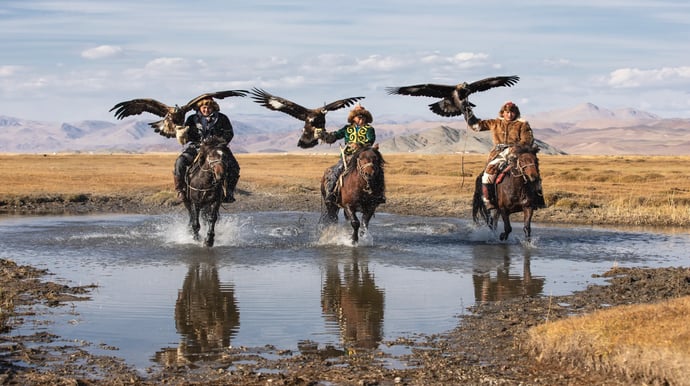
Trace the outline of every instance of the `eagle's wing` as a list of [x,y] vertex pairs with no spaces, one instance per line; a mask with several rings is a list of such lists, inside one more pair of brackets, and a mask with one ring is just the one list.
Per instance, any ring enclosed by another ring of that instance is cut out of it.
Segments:
[[115,111],[114,114],[117,119],[122,119],[129,116],[138,115],[144,112],[148,112],[164,118],[170,111],[171,107],[164,104],[153,99],[135,99],[118,103],[108,111]]
[[348,107],[352,105],[358,101],[363,99],[366,98],[361,96],[359,97],[352,97],[338,100],[325,105],[322,110],[329,111],[333,111],[346,107]]
[[509,87],[514,85],[519,81],[520,77],[515,75],[513,76],[503,76],[486,78],[478,81],[473,82],[466,86],[469,91],[468,95],[471,93],[483,91],[496,87]]
[[395,94],[415,96],[423,96],[439,98],[445,98],[450,96],[455,89],[455,86],[435,84],[420,84],[401,87],[387,87],[386,89],[387,93],[391,95]]
[[196,97],[191,100],[185,105],[180,107],[180,111],[185,114],[193,109],[197,102],[204,99],[208,98],[221,99],[228,97],[236,96],[243,97],[247,95],[248,91],[244,90],[226,90],[222,91],[207,93],[203,94]]
[[307,118],[310,111],[311,110],[291,101],[271,94],[261,89],[253,88],[250,93],[253,100],[257,103],[272,110],[282,112],[290,115],[300,120],[305,121]]

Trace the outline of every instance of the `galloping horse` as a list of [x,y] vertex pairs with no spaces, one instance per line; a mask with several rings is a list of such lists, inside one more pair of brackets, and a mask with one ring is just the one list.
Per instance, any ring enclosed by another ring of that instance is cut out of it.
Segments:
[[510,222],[510,214],[522,211],[524,215],[524,233],[528,242],[531,238],[531,221],[534,210],[538,208],[537,191],[540,180],[537,154],[540,149],[536,146],[525,146],[517,149],[509,158],[510,162],[504,170],[497,177],[497,181],[494,185],[496,195],[495,210],[492,215],[486,207],[482,198],[481,174],[477,177],[473,201],[473,219],[477,223],[480,215],[491,229],[496,231],[499,214],[503,220],[505,230],[500,235],[501,242],[507,239],[512,230]]
[[[353,229],[352,237],[353,245],[359,241],[360,224],[366,231],[370,220],[379,204],[379,200],[384,194],[385,186],[383,166],[385,162],[377,147],[373,147],[364,147],[353,154],[347,164],[345,170],[341,176],[340,189],[335,202],[326,200],[327,194],[327,180],[329,169],[325,172],[321,182],[321,190],[323,201],[325,205],[325,210],[321,218],[322,223],[337,223],[339,208],[343,208],[345,216],[350,222]],[[361,225],[356,214],[357,210],[362,213],[362,221]]]
[[200,224],[199,219],[201,213],[208,226],[206,237],[204,241],[205,246],[212,247],[214,243],[215,231],[215,224],[217,220],[220,206],[224,196],[225,179],[228,177],[226,172],[229,158],[229,150],[223,140],[219,138],[213,137],[201,144],[197,157],[189,168],[185,176],[186,184],[186,192],[184,200],[184,204],[189,214],[189,227],[195,240],[199,241]]

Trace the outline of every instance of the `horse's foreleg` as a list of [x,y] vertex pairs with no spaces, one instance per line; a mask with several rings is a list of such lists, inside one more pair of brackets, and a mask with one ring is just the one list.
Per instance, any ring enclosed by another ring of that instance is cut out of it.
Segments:
[[344,209],[345,217],[349,220],[351,225],[353,229],[352,238],[353,244],[358,243],[359,239],[360,222],[356,215],[355,210],[350,206],[346,206]]
[[200,211],[199,207],[195,204],[190,204],[189,211],[189,227],[193,237],[195,241],[199,241],[199,237],[200,223],[199,221]]
[[368,228],[370,220],[374,214],[375,208],[370,208],[372,209],[365,209],[362,213],[362,223],[361,223],[363,231],[368,231]]
[[219,207],[220,203],[214,204],[209,213],[207,218],[208,224],[208,228],[204,244],[207,247],[211,247],[214,245],[215,233],[215,225],[218,218]]
[[523,209],[524,215],[524,224],[523,229],[527,242],[531,241],[531,221],[533,214],[533,210],[531,207],[527,207]]
[[510,221],[510,213],[506,211],[501,211],[501,215],[504,225],[504,232],[500,234],[499,240],[503,241],[507,240],[507,239],[509,235],[512,231],[512,227]]

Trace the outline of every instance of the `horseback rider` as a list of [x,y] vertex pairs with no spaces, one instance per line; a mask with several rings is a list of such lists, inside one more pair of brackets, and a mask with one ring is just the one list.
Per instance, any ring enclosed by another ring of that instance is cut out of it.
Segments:
[[[466,99],[462,104],[462,110],[468,126],[475,131],[491,131],[494,146],[489,153],[488,160],[482,176],[482,196],[487,209],[495,209],[494,202],[495,202],[493,184],[495,183],[497,174],[508,164],[509,158],[516,147],[531,146],[535,143],[532,130],[528,122],[520,117],[520,111],[517,105],[510,101],[506,102],[499,111],[498,118],[485,120],[479,119],[474,115],[471,104]],[[541,188],[541,179],[537,184],[537,206],[544,208],[545,204]]]
[[[335,203],[337,200],[337,183],[344,170],[346,164],[354,153],[362,148],[374,145],[376,138],[375,129],[371,124],[373,120],[372,114],[366,109],[358,103],[357,103],[349,113],[347,120],[348,124],[336,131],[331,132],[327,132],[322,128],[316,128],[315,133],[316,137],[329,144],[333,143],[339,139],[344,139],[345,147],[342,151],[343,155],[336,164],[328,169],[326,185],[328,193],[325,200]],[[386,202],[385,193],[377,198],[379,205]]]
[[[226,147],[234,136],[234,130],[228,117],[224,114],[219,112],[220,108],[216,101],[211,97],[200,100],[195,107],[196,113],[189,116],[186,120],[184,125],[178,128],[176,134],[178,141],[181,145],[189,144],[176,159],[174,170],[174,183],[178,200],[183,201],[185,197],[185,191],[186,187],[185,176],[187,169],[192,163],[197,155],[202,142],[214,136],[223,139]],[[239,177],[240,166],[228,147],[228,162],[226,166],[225,191],[224,202],[235,202],[234,193]]]

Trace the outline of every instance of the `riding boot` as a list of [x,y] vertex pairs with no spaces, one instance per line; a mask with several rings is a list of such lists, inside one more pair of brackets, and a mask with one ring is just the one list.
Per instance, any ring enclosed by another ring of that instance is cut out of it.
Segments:
[[331,171],[327,177],[326,184],[326,194],[325,201],[335,204],[337,203],[337,193],[338,195],[337,187],[337,183],[339,176],[337,175],[335,170],[331,170]]
[[177,193],[176,197],[178,201],[179,202],[183,202],[185,198],[185,184],[184,180],[180,177],[176,175],[174,175],[174,186]]
[[234,195],[235,190],[239,179],[239,173],[230,173],[227,177],[225,181],[225,193],[224,202],[228,203],[232,203],[236,201]]
[[486,209],[490,210],[495,208],[491,195],[492,186],[489,185],[491,184],[482,184],[482,196]]

